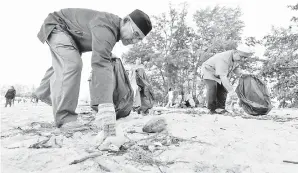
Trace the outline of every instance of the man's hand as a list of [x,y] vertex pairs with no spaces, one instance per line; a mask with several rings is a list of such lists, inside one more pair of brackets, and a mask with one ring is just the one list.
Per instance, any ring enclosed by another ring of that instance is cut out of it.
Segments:
[[237,93],[233,90],[228,93],[226,103],[228,103],[228,106],[225,106],[232,110],[235,108],[233,108],[236,103],[237,103],[238,99]]
[[125,139],[124,132],[119,128],[117,128],[116,132],[116,136],[111,136],[105,137],[104,132],[105,131],[101,131],[96,135],[95,139],[96,145],[99,150],[109,150],[118,151],[122,144],[123,145],[126,141],[126,137]]
[[230,101],[234,102],[233,101],[233,100],[238,99],[237,93],[233,90],[229,92],[227,96],[227,102]]

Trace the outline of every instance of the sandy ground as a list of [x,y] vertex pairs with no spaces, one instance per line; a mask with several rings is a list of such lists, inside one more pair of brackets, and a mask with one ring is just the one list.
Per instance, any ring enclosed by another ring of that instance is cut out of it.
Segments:
[[[116,152],[101,152],[102,156],[91,158],[81,163],[69,165],[73,161],[90,155],[90,143],[97,131],[91,128],[76,132],[61,132],[52,125],[53,118],[50,107],[43,104],[21,103],[9,108],[5,108],[1,105],[1,173],[54,172],[84,172],[88,173],[97,172],[123,172],[132,173],[136,172],[169,173],[190,173],[194,172],[215,173],[298,173],[298,164],[283,162],[285,160],[298,162],[298,109],[272,110],[268,115],[263,117],[211,115],[206,114],[206,109],[172,109],[154,108],[162,110],[162,115],[153,114],[143,117],[134,113],[128,117],[117,121],[118,126],[122,127],[129,139],[130,148]],[[153,134],[140,133],[144,124],[154,117],[164,117],[167,122],[167,133]],[[80,106],[77,111],[81,113],[80,118],[85,121],[92,120],[93,116],[89,113],[90,109],[86,106]]]

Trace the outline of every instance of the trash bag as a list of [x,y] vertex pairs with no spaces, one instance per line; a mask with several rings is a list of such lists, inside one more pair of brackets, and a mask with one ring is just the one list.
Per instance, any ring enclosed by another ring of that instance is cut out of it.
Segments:
[[114,85],[113,100],[115,108],[116,114],[116,119],[127,117],[130,113],[132,109],[133,103],[133,91],[127,74],[121,61],[121,59],[117,58],[112,58],[112,62],[114,74]]
[[273,106],[272,106],[268,90],[264,82],[257,78],[256,76],[252,75],[245,75],[240,78],[239,83],[236,89],[236,92],[240,101],[239,104],[247,114],[254,115],[254,116],[261,115],[265,115],[269,113]]
[[148,79],[143,68],[138,68],[136,71],[136,77],[137,85],[141,88],[140,92],[141,100],[141,105],[139,109],[139,111],[147,112],[147,111],[153,107],[154,96]]

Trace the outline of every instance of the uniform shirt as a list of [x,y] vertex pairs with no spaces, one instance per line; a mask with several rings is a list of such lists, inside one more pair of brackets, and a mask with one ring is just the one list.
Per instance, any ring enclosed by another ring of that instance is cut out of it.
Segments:
[[210,58],[202,64],[202,71],[203,79],[206,79],[213,80],[221,84],[221,81],[220,76],[223,75],[229,77],[230,77],[232,71],[233,72],[237,74],[238,74],[240,69],[239,70],[238,64],[234,62],[232,58],[233,56],[234,50],[231,50],[216,54],[212,57]]
[[66,31],[74,40],[80,52],[84,52],[93,51],[93,56],[101,56],[110,59],[112,50],[114,46],[120,39],[120,24],[121,18],[115,15],[109,13],[96,11],[88,9],[70,8],[66,9],[63,9],[57,12],[51,13],[48,16],[45,20],[38,34],[39,40],[43,43],[45,42],[52,31],[55,27],[59,27]]

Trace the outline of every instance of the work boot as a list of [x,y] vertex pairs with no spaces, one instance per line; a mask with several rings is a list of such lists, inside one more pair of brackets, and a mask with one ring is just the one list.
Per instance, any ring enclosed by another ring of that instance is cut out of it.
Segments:
[[208,114],[216,114],[218,113],[214,110],[209,110]]
[[59,127],[61,131],[74,131],[72,132],[78,131],[82,131],[90,129],[90,127],[82,122],[82,121],[77,120],[75,121],[68,122],[64,124],[58,126],[58,129]]
[[230,112],[225,109],[222,109],[216,112],[219,114],[223,114],[228,113]]

